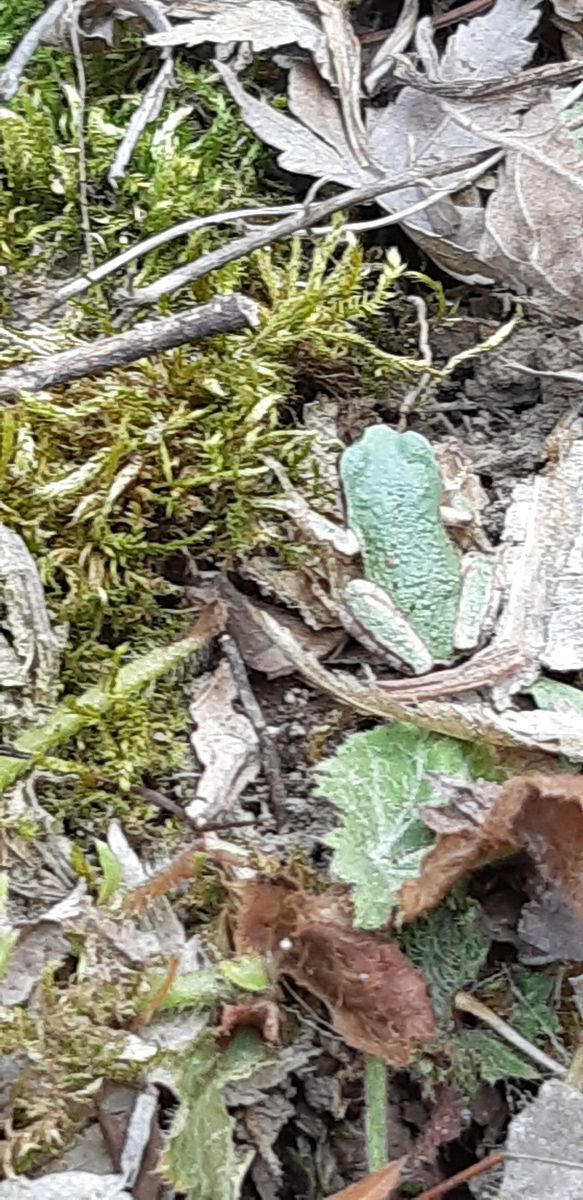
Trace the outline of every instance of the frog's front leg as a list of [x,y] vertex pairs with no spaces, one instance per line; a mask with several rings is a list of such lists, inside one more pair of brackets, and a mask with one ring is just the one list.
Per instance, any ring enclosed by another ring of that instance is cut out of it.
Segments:
[[377,584],[363,579],[352,579],[344,588],[344,602],[359,629],[372,641],[375,647],[382,650],[394,665],[407,667],[415,674],[423,674],[430,671],[434,665],[433,657],[427,647],[389,594]]

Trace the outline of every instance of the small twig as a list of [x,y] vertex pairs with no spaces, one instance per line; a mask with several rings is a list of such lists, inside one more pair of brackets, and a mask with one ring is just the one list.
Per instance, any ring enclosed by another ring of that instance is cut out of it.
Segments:
[[22,391],[36,392],[81,378],[100,375],[115,368],[181,345],[219,334],[230,333],[256,327],[258,323],[257,307],[251,300],[238,294],[224,297],[218,296],[209,304],[177,313],[169,317],[141,322],[132,329],[121,334],[78,345],[71,349],[0,372],[0,398],[12,398]]
[[438,1200],[456,1187],[477,1177],[502,1164],[505,1158],[505,1153],[501,1151],[490,1155],[485,1159],[459,1172],[455,1175],[430,1188],[417,1196],[415,1200]]
[[[429,326],[427,316],[427,305],[421,297],[412,296],[408,299],[415,307],[417,312],[419,328],[418,344],[421,356],[428,364],[432,364],[433,358],[429,335]],[[432,377],[430,373],[424,372],[415,386],[408,391],[400,407],[399,412],[398,430],[402,432],[406,427],[408,414],[412,411]]]
[[94,265],[92,234],[89,212],[87,172],[87,161],[85,141],[86,79],[79,37],[79,28],[78,24],[80,5],[73,0],[69,0],[69,33],[77,77],[77,88],[79,100],[79,109],[77,123],[79,195],[81,223],[84,237],[86,257],[90,270]]
[[385,177],[358,188],[351,189],[307,209],[303,208],[271,226],[246,236],[236,239],[193,262],[180,267],[124,300],[125,304],[133,308],[156,303],[163,297],[226,265],[277,241],[313,227],[343,209],[366,203],[381,195],[414,185],[422,185],[430,178],[450,175],[485,163],[486,152],[478,152],[452,163],[432,163],[396,177]]
[[[157,73],[146,89],[137,110],[133,113],[108,175],[108,181],[114,187],[123,176],[139,138],[147,124],[155,120],[159,114],[168,88],[173,79],[173,55],[170,47],[165,47],[160,54],[161,62]],[[156,32],[170,32],[171,26],[163,7],[155,0],[124,0],[123,10],[134,14],[145,22]]]
[[[192,217],[135,244],[109,260],[59,287],[36,313],[37,317],[44,317],[59,305],[86,292],[93,284],[99,282],[136,259],[160,248],[174,240],[215,225],[240,222],[245,223],[252,219],[285,216],[303,211],[306,203],[305,199],[303,204],[293,204],[244,208],[211,214],[203,217]],[[375,219],[345,223],[344,234],[367,232],[399,223],[420,212],[428,209],[462,187],[466,187],[495,165],[503,156],[503,152],[497,152],[460,177],[421,200],[404,208]],[[309,233],[324,237],[333,231],[333,226],[329,224],[311,226]],[[252,226],[247,231],[253,233],[259,230]],[[299,229],[300,236],[307,231]]]
[[454,1005],[460,1011],[468,1013],[485,1023],[509,1043],[545,1070],[563,1078],[567,1076],[567,1068],[536,1047],[478,999],[463,991],[459,991],[455,996]]
[[0,74],[0,101],[8,102],[17,92],[23,72],[40,44],[50,32],[69,4],[69,0],[55,0],[28,30],[5,65],[3,70]]
[[144,1010],[135,1017],[130,1026],[132,1032],[137,1033],[150,1024],[152,1020],[163,1004],[177,976],[181,957],[177,954],[172,954],[167,967],[166,975],[161,985],[153,994]]
[[505,1158],[509,1160],[514,1160],[538,1163],[570,1169],[577,1170],[583,1172],[583,1162],[577,1162],[572,1160],[556,1159],[551,1157],[528,1154],[517,1153],[513,1151],[505,1151]]
[[163,794],[144,785],[133,789],[134,795],[147,803],[159,808],[163,811],[167,812],[182,822],[198,835],[208,832],[224,832],[236,828],[256,826],[257,822],[255,818],[249,818],[208,822],[201,818],[192,818],[182,806]]
[[251,689],[243,660],[235,641],[227,634],[222,634],[220,642],[230,666],[239,694],[243,710],[253,726],[258,738],[264,775],[269,787],[269,806],[278,827],[282,825],[285,815],[285,792],[276,745],[268,730],[262,711]]

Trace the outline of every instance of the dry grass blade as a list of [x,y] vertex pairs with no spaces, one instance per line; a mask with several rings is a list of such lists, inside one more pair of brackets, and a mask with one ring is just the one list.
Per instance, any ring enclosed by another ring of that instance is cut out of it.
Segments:
[[326,1200],[391,1200],[394,1190],[398,1186],[407,1158],[405,1157],[388,1164],[384,1167],[368,1175],[357,1183],[349,1186],[330,1196]]

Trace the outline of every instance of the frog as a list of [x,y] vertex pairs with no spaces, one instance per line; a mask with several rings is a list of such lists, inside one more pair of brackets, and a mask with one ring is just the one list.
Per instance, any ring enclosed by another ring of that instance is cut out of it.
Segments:
[[[401,433],[384,424],[369,426],[359,438],[340,455],[339,471],[348,526],[358,543],[363,576],[349,579],[343,590],[343,604],[359,627],[402,668],[419,676],[439,665],[447,665],[481,645],[495,616],[494,556],[476,548],[461,554],[450,536],[443,516],[446,511],[452,524],[452,506],[445,506],[443,479],[429,440],[412,430]],[[460,508],[460,521],[467,520]]]

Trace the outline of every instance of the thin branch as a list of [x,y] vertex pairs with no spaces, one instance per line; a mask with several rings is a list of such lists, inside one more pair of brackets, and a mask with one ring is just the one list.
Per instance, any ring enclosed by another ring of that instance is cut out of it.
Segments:
[[220,643],[231,668],[243,710],[253,726],[258,738],[263,770],[269,789],[269,807],[278,827],[282,825],[285,815],[285,803],[286,797],[276,745],[269,731],[261,709],[250,686],[245,665],[235,641],[227,634],[222,635]]
[[[192,217],[135,244],[106,262],[62,285],[36,313],[37,318],[44,317],[56,307],[68,300],[83,294],[95,283],[99,282],[136,259],[162,247],[176,239],[215,225],[248,221],[253,218],[278,217],[305,211],[305,203],[244,208],[211,214],[201,217]],[[426,210],[461,188],[465,188],[498,163],[503,156],[503,152],[499,151],[455,179],[451,183],[419,201],[395,212],[366,221],[348,222],[344,227],[344,234],[367,232],[399,223],[420,212]],[[333,227],[329,224],[312,226],[309,232],[318,236],[330,234]],[[260,231],[251,226],[248,232],[252,233]],[[298,230],[300,235],[306,231]]]
[[231,333],[254,327],[258,324],[257,306],[249,299],[236,294],[224,297],[218,296],[209,304],[177,313],[167,318],[144,321],[124,333],[78,345],[71,349],[0,372],[0,399],[14,398],[21,391],[35,392],[84,377],[100,375],[115,368],[192,341],[223,333]]
[[51,31],[69,4],[69,0],[55,0],[29,29],[22,39],[5,65],[3,70],[0,74],[0,101],[8,102],[17,92],[23,72],[40,44]]
[[79,100],[79,109],[77,123],[79,195],[81,223],[84,236],[86,258],[90,269],[94,266],[92,233],[89,213],[87,171],[87,159],[85,141],[86,79],[79,37],[79,14],[81,5],[70,0],[68,15],[69,21],[69,33],[77,78],[77,88]]
[[171,241],[216,224],[235,222],[249,218],[273,215],[279,216],[298,211],[302,205],[290,204],[270,208],[266,206],[240,209],[198,217],[190,218],[155,234],[130,247],[106,262],[61,286],[36,316],[45,316],[61,303],[84,293],[92,286],[136,259],[164,246]]
[[530,1042],[478,999],[463,991],[459,991],[455,996],[454,1005],[459,1010],[470,1014],[485,1023],[509,1043],[546,1071],[563,1078],[567,1077],[567,1068],[548,1055]]
[[455,1175],[430,1188],[417,1196],[415,1200],[439,1200],[455,1188],[477,1177],[502,1164],[505,1158],[504,1152],[500,1151],[490,1155],[485,1159],[459,1172]]
[[451,175],[483,163],[487,155],[482,151],[450,164],[434,163],[389,179],[384,178],[358,188],[351,189],[311,207],[292,214],[268,228],[234,240],[193,262],[177,269],[146,287],[137,291],[131,296],[124,299],[124,303],[133,308],[156,303],[163,297],[226,265],[277,241],[313,227],[342,209],[365,203],[377,197],[409,186],[425,184],[429,178]]
[[[112,187],[116,187],[118,179],[122,178],[144,128],[158,117],[167,91],[173,79],[173,55],[171,47],[166,47],[161,52],[159,69],[147,88],[137,110],[133,113],[108,175],[108,181]],[[162,6],[154,0],[124,0],[123,9],[139,17],[156,32],[170,32],[171,25]]]

